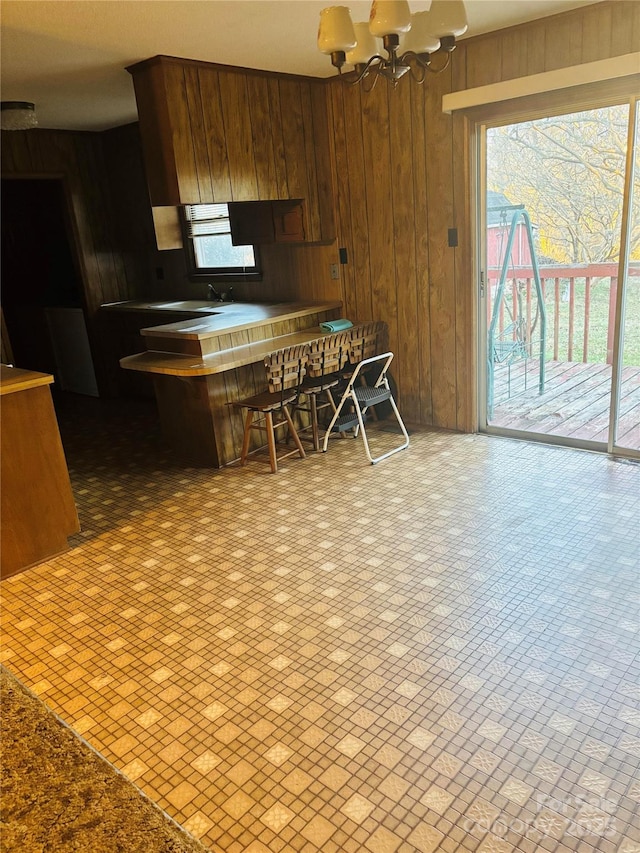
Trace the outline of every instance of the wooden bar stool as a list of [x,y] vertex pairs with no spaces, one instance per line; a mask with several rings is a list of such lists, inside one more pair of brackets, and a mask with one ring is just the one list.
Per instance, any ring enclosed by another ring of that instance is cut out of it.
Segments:
[[[288,407],[297,401],[299,390],[305,375],[309,352],[309,344],[280,349],[266,357],[264,361],[268,386],[268,390],[260,394],[231,403],[236,408],[247,409],[245,421],[243,443],[240,462],[244,466],[248,457],[250,440],[252,430],[259,430],[266,433],[269,456],[268,460],[273,474],[278,471],[278,462],[296,453],[305,458],[305,452],[292,420]],[[286,426],[296,446],[293,450],[277,455],[277,444],[276,430]],[[273,416],[279,414],[282,420],[275,420]]]
[[[358,370],[358,380],[363,387],[367,385],[367,374],[373,370],[375,363],[367,361],[387,350],[387,325],[382,321],[372,321],[355,326],[351,330],[351,341],[348,360],[341,377],[347,385],[354,374]],[[370,408],[370,413],[374,420],[378,420],[375,408],[373,404]],[[368,362],[357,370],[359,365],[364,361]],[[345,390],[343,384],[340,390]]]
[[[299,430],[300,437],[304,437],[305,432],[311,431],[311,440],[315,451],[320,451],[318,412],[329,407],[334,415],[336,407],[331,391],[338,386],[341,380],[340,373],[346,364],[351,344],[351,329],[322,338],[310,343],[309,359],[305,378],[300,388],[300,395],[306,397],[308,405],[303,405],[298,401],[292,409],[293,416],[297,412],[306,412],[309,416],[309,425]],[[324,395],[324,401],[319,400]]]
[[[373,321],[355,326],[350,330],[351,336],[350,352],[347,365],[343,373],[344,378],[349,379],[353,374],[358,364],[373,357],[385,351],[387,327],[383,321]],[[373,364],[366,364],[359,372],[360,384],[366,384],[364,377],[372,368]]]

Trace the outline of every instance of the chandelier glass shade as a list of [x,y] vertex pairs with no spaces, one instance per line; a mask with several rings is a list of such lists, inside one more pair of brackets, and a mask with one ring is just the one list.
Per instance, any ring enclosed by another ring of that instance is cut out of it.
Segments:
[[[373,88],[379,76],[383,76],[395,86],[407,72],[416,83],[423,83],[428,72],[439,73],[447,68],[458,37],[464,34],[468,28],[464,0],[432,0],[429,9],[411,14],[408,0],[373,0],[368,22],[352,22],[349,8],[342,6],[333,6],[321,10],[318,37],[318,49],[331,57],[331,62],[345,81],[353,84],[362,83],[367,91]],[[353,67],[345,72],[344,65]],[[382,55],[380,48],[387,54]]]
[[10,101],[2,101],[0,104],[0,130],[26,130],[36,127],[38,123],[35,111],[35,106],[32,102]]

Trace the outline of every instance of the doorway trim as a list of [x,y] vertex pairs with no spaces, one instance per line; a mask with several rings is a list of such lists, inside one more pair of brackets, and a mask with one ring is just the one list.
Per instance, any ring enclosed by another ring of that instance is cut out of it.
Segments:
[[[477,337],[476,358],[476,386],[478,390],[476,413],[477,431],[485,434],[608,453],[616,457],[640,459],[640,450],[616,446],[612,422],[619,403],[622,356],[620,331],[624,322],[624,305],[627,286],[626,268],[628,263],[631,205],[630,193],[633,176],[633,137],[638,119],[637,97],[640,73],[612,81],[604,81],[600,84],[587,84],[551,93],[545,105],[545,96],[533,95],[497,103],[487,104],[461,111],[469,121],[471,193],[471,219],[474,237],[474,283]],[[485,272],[487,268],[486,245],[486,216],[483,201],[486,197],[486,131],[489,126],[494,127],[541,118],[620,104],[629,105],[629,115],[623,207],[621,218],[621,242],[618,268],[620,285],[616,310],[616,324],[610,407],[610,421],[608,442],[600,442],[519,430],[504,430],[487,424],[486,342],[487,338]],[[614,413],[614,382],[617,386]]]

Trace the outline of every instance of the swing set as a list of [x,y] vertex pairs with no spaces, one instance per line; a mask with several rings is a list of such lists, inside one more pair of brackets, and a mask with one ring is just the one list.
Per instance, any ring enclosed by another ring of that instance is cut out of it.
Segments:
[[[526,391],[528,374],[526,361],[534,357],[534,349],[538,344],[538,386],[540,395],[544,393],[545,379],[546,313],[530,218],[523,204],[488,207],[486,213],[499,212],[503,235],[507,233],[508,213],[512,214],[504,250],[488,334],[487,357],[487,403],[489,416],[493,414],[495,375],[495,365],[506,365],[508,376],[508,395],[511,396],[511,366],[520,361],[525,360],[524,387]],[[515,237],[520,223],[524,223],[531,260],[536,297],[536,315],[529,327],[523,307],[523,287],[519,284],[514,285],[514,299],[511,307],[506,297],[506,285],[510,270]],[[503,304],[510,321],[500,329],[501,309]],[[534,339],[533,334],[539,326],[539,338]]]

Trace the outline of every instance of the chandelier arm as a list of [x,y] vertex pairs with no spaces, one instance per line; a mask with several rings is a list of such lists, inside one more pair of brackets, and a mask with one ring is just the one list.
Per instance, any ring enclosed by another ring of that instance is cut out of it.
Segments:
[[[431,66],[431,61],[425,65],[427,71],[432,73],[437,74],[444,72],[450,66],[451,60],[452,52],[445,52],[446,59],[443,65],[440,67],[435,68]],[[442,51],[438,51],[433,55],[442,55]]]
[[408,67],[411,76],[414,81],[419,84],[423,83],[426,77],[426,71],[428,70],[429,54],[424,54],[420,55],[413,51],[406,51],[399,59],[399,64]]
[[[439,50],[431,54],[418,54],[412,51],[405,52],[400,59],[401,63],[409,65],[413,60],[424,72],[422,80],[426,75],[426,71],[436,74],[442,73],[449,67],[451,60],[451,51],[445,51]],[[446,55],[446,59],[443,65],[439,67],[432,67],[432,59],[437,56]]]
[[[380,76],[380,66],[378,63],[375,67],[363,82],[362,87],[362,91],[366,94],[370,93],[375,87]],[[370,84],[367,83],[367,80],[371,80]]]
[[[381,63],[385,63],[387,60],[380,55],[373,55],[368,61],[357,77],[352,80],[347,80],[345,75],[344,80],[350,85],[356,85],[362,82],[372,69],[375,62]],[[377,81],[377,71],[375,75]],[[354,73],[353,71],[348,73]]]

